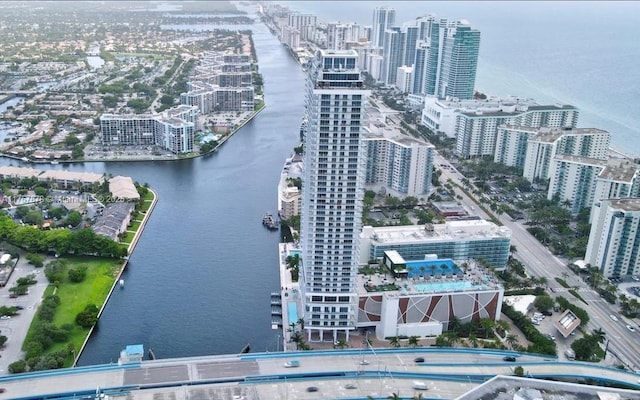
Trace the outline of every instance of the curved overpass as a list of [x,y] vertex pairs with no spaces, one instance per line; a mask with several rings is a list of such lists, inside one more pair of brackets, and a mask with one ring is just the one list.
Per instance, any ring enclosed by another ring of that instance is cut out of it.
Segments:
[[[224,398],[264,399],[279,398],[364,398],[374,396],[386,398],[390,393],[411,392],[412,381],[419,380],[430,386],[429,397],[456,398],[496,375],[513,375],[514,366],[522,366],[527,376],[578,381],[588,380],[640,389],[639,375],[632,372],[582,362],[558,362],[557,358],[486,349],[403,348],[397,349],[343,350],[303,352],[271,353],[196,357],[149,361],[137,364],[96,366],[12,375],[0,378],[0,387],[5,388],[5,395],[15,399],[74,398],[95,394],[97,389],[110,395],[127,394],[133,398],[152,398],[150,393],[184,393],[188,390],[216,393]],[[285,368],[285,362],[293,359],[300,361],[297,368]],[[306,392],[309,386],[316,386],[322,394]],[[503,356],[516,356],[516,362],[504,362]],[[415,357],[423,357],[426,362],[416,363]],[[346,386],[356,386],[350,391]]]

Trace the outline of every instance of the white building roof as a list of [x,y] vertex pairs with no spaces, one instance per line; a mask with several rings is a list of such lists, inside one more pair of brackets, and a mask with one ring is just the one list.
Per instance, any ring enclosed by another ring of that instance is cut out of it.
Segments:
[[365,227],[362,235],[371,236],[374,243],[406,243],[431,241],[454,240],[466,240],[493,238],[500,237],[511,237],[511,232],[508,228],[498,226],[490,221],[480,220],[465,220],[461,221],[448,221],[443,224],[434,224],[429,227],[420,225],[397,226],[383,227]]
[[103,175],[101,174],[86,172],[63,171],[61,170],[48,170],[44,172],[39,176],[40,180],[50,179],[57,180],[72,181],[76,181],[86,183],[98,183],[103,181]]
[[109,190],[112,195],[116,198],[127,199],[132,199],[139,200],[140,196],[131,178],[122,176],[117,176],[109,180]]

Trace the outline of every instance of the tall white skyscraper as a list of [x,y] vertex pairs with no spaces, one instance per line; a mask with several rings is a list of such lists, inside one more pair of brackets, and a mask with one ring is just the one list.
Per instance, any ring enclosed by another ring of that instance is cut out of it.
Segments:
[[372,31],[372,36],[371,40],[373,46],[378,47],[384,47],[384,41],[385,31],[395,25],[395,9],[386,7],[378,7],[374,9]]
[[314,59],[307,79],[306,110],[308,129],[304,144],[305,149],[302,196],[301,233],[302,263],[300,285],[304,310],[304,319],[309,341],[324,340],[327,335],[332,335],[333,341],[338,340],[338,333],[342,331],[348,340],[349,331],[355,329],[358,315],[358,297],[356,283],[358,260],[359,238],[366,171],[365,110],[370,92],[364,89],[360,71],[357,67],[358,55],[355,50],[318,50]]

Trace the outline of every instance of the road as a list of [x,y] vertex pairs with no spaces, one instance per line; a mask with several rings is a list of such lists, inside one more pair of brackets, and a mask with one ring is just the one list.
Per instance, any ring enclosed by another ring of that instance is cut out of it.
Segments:
[[[555,359],[490,349],[386,348],[387,349],[315,351],[311,352],[269,353],[192,357],[151,361],[121,365],[104,365],[17,375],[0,378],[0,385],[11,398],[42,398],[46,396],[53,398],[55,393],[64,393],[66,397],[95,394],[98,387],[112,395],[117,392],[131,399],[188,398],[186,390],[201,399],[206,391],[209,398],[238,398],[232,396],[241,395],[246,399],[263,399],[286,398],[283,394],[289,393],[290,398],[364,398],[369,395],[382,398],[393,392],[402,392],[406,398],[414,395],[412,384],[417,379],[429,388],[429,398],[457,398],[494,375],[513,375],[515,366],[522,366],[529,376],[599,379],[605,381],[624,383],[639,389],[638,374],[611,368],[604,368],[596,364],[575,362],[559,362]],[[297,368],[285,368],[285,362],[293,359],[300,361]],[[309,395],[306,389],[311,386],[318,388],[318,394]],[[516,363],[503,360],[505,355],[517,356]],[[422,357],[425,362],[415,362],[416,357]],[[235,387],[243,393],[231,393]],[[356,387],[347,388],[348,383]]]
[[[554,255],[528,232],[524,226],[505,215],[496,216],[502,224],[512,231],[511,243],[516,246],[517,251],[515,257],[523,262],[531,276],[546,278],[548,287],[588,312],[590,320],[586,327],[588,332],[601,328],[606,334],[608,341],[608,352],[618,359],[618,362],[634,370],[640,370],[640,337],[638,331],[632,333],[625,325],[638,326],[638,324],[619,315],[616,306],[609,304],[568,268],[567,264]],[[433,161],[438,167],[444,165],[448,167],[441,168],[443,181],[450,180],[462,188],[462,175],[443,157],[437,154]],[[476,201],[467,196],[462,190],[456,189],[456,193],[464,198],[460,201],[470,212],[486,219],[491,218],[478,205]],[[563,277],[570,287],[578,287],[578,291],[588,304],[584,304],[566,291],[554,278]],[[610,315],[617,315],[618,321],[611,320]],[[606,361],[611,363],[616,361],[608,357]]]
[[[36,268],[29,264],[25,259],[23,252],[6,286],[0,289],[0,305],[11,306],[20,306],[24,308],[19,311],[19,315],[14,316],[9,319],[0,319],[0,328],[1,334],[8,337],[6,344],[0,351],[0,375],[8,374],[8,365],[23,358],[23,353],[21,348],[31,323],[36,312],[48,283],[42,268]],[[37,283],[29,288],[29,294],[13,299],[9,297],[10,294],[9,289],[15,285],[17,279],[28,275],[32,273],[36,275]]]

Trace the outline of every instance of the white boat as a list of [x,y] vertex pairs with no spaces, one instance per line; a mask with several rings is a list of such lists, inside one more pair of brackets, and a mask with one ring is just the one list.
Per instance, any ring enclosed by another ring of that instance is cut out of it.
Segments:
[[125,283],[124,279],[120,279],[119,282],[120,287],[123,288]]

